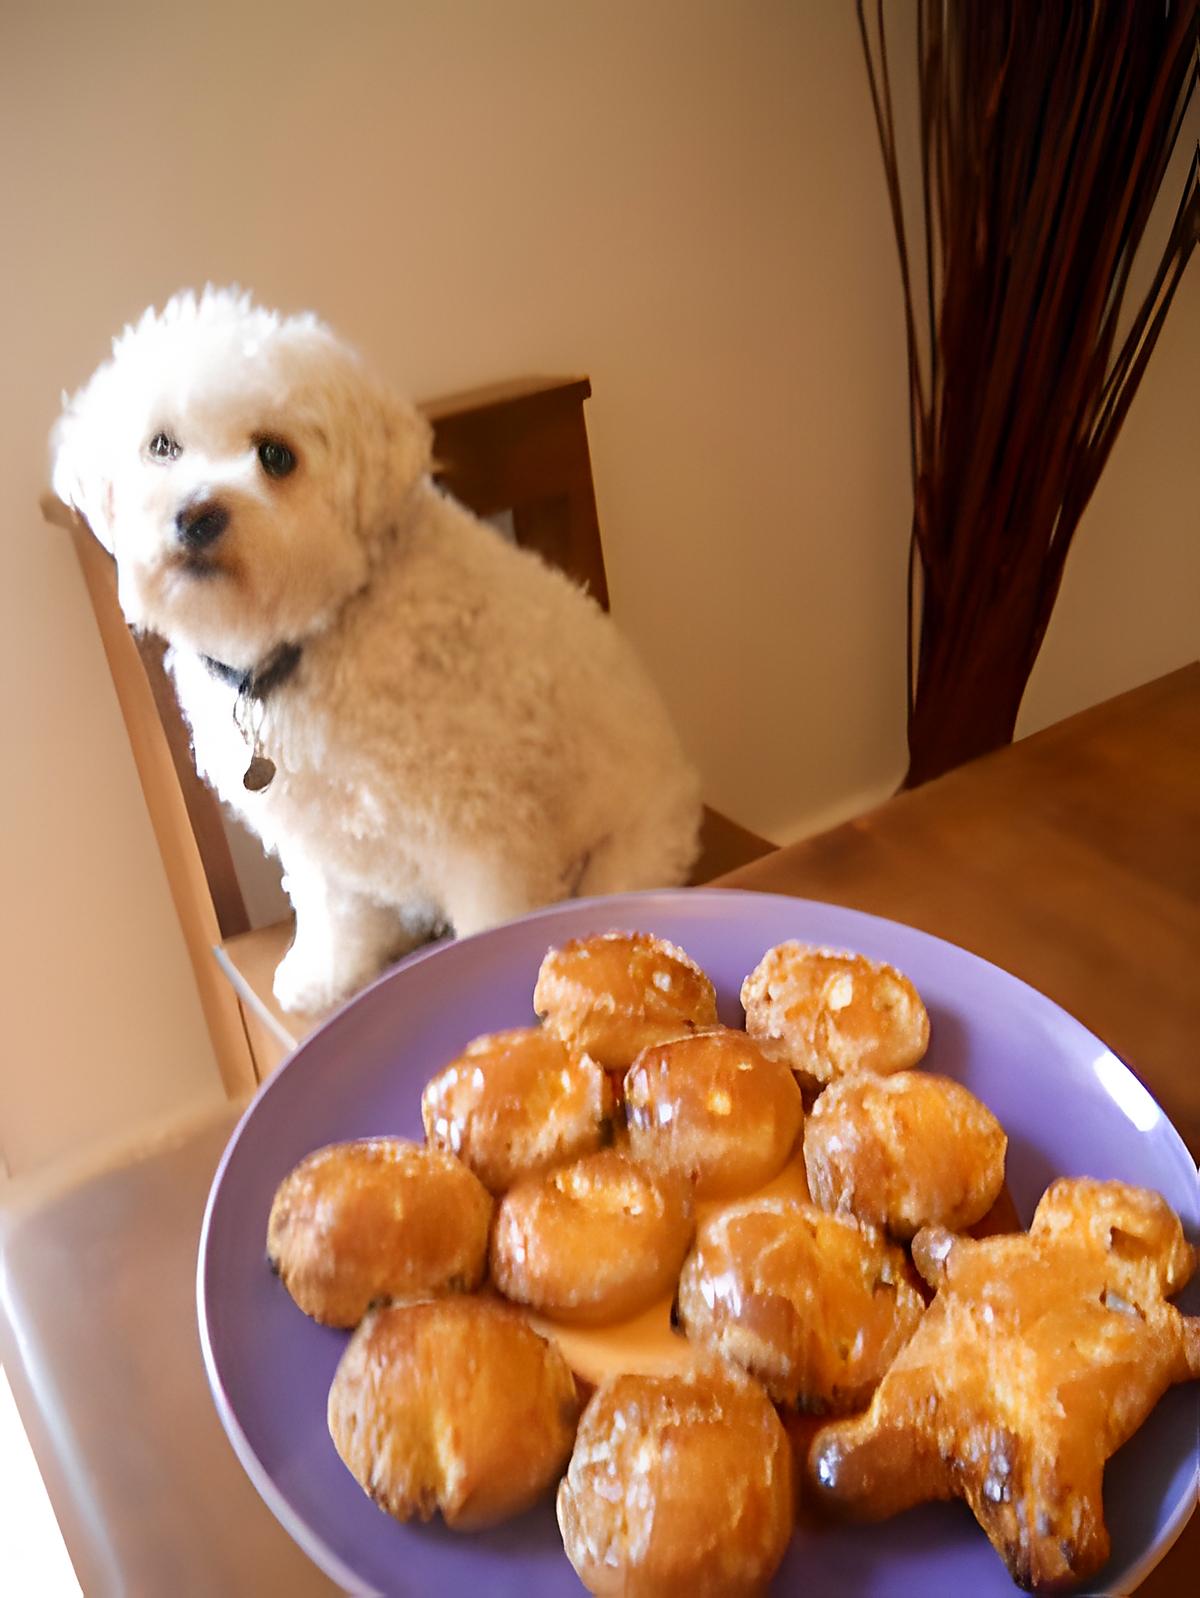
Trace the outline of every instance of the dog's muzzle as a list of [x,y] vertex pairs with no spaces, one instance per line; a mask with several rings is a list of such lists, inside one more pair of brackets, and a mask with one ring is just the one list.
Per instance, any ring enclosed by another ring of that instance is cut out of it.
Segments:
[[186,549],[193,552],[209,549],[221,536],[230,522],[230,514],[227,508],[219,502],[210,498],[185,504],[176,514],[175,523],[177,537]]

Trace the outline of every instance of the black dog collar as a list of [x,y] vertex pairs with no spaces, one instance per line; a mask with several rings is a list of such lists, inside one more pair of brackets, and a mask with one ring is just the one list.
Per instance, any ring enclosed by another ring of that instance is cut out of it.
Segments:
[[302,653],[301,645],[285,642],[277,647],[259,667],[243,670],[206,655],[200,656],[209,672],[235,689],[241,698],[263,702],[276,689],[292,676],[299,664]]

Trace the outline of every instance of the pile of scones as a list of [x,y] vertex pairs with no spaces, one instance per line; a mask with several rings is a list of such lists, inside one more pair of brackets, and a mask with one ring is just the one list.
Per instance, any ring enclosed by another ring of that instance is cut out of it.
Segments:
[[[787,942],[769,950],[741,985],[745,1030],[720,1025],[712,981],[681,948],[644,932],[605,932],[549,950],[535,979],[537,1025],[476,1038],[426,1084],[421,1103],[426,1143],[383,1137],[322,1147],[304,1159],[278,1187],[268,1223],[267,1258],[300,1309],[323,1324],[352,1330],[328,1395],[328,1427],[339,1456],[374,1502],[400,1520],[432,1518],[468,1532],[520,1514],[557,1485],[557,1516],[567,1557],[591,1593],[732,1595],[762,1592],[787,1551],[799,1517],[882,1518],[925,1499],[964,1498],[1019,1585],[1047,1591],[1078,1585],[1109,1556],[1100,1492],[1104,1464],[1173,1382],[1200,1376],[1200,1324],[1169,1304],[1197,1263],[1177,1218],[1159,1194],[1115,1182],[1064,1178],[1047,1189],[1028,1232],[1019,1231],[1004,1186],[1007,1135],[987,1107],[958,1082],[917,1068],[929,1045],[929,1016],[910,980],[861,956]],[[616,1368],[596,1383],[572,1369],[555,1329],[620,1329],[667,1301],[683,1358],[654,1371]]]

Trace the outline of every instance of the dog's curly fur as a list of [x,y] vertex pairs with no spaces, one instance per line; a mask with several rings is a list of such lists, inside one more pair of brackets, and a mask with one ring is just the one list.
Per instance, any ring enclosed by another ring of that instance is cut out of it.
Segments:
[[[362,985],[388,961],[446,925],[465,936],[559,898],[679,883],[695,855],[699,788],[656,693],[607,616],[565,577],[474,518],[430,481],[430,428],[314,316],[280,317],[237,291],[208,289],[152,310],[114,342],[113,356],[66,405],[52,436],[53,485],[116,557],[121,606],[130,625],[162,634],[200,771],[280,859],[298,922],[294,944],[276,972],[275,995],[287,1010],[318,1011]],[[300,647],[297,667],[261,700],[242,705],[277,773],[265,792],[249,793],[242,783],[253,747],[230,679],[263,668],[288,643]],[[296,466],[271,476],[259,450],[266,440],[287,445]],[[199,538],[184,533],[212,513]]]

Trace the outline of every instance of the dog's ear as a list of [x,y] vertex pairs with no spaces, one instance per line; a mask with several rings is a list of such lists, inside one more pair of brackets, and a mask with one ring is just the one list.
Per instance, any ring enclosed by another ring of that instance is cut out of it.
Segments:
[[360,393],[359,416],[353,444],[356,461],[356,517],[360,536],[371,549],[395,528],[405,501],[421,479],[430,471],[432,456],[432,428],[415,406],[380,385],[372,384]]
[[113,484],[105,465],[110,455],[105,447],[100,419],[104,411],[105,367],[86,386],[71,397],[63,395],[63,409],[51,432],[49,441],[51,486],[58,498],[82,516],[98,540],[113,554]]

